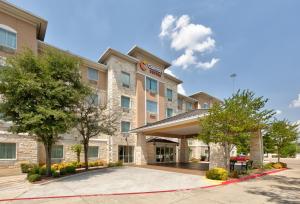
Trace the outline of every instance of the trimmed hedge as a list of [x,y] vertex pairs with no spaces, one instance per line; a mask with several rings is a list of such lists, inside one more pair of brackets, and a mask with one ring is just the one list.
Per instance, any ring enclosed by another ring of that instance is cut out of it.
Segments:
[[217,180],[227,180],[228,178],[228,171],[223,168],[214,168],[206,172],[206,176],[208,179]]
[[34,182],[42,180],[41,179],[41,175],[37,174],[33,174],[28,176],[28,181],[30,182]]

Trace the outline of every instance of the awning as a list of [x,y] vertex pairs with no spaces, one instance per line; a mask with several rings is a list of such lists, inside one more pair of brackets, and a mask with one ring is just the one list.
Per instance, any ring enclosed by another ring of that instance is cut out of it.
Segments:
[[200,130],[199,121],[199,119],[207,114],[207,110],[203,109],[198,109],[180,114],[149,124],[129,131],[131,133],[141,133],[145,135],[154,136],[171,137],[182,138],[183,136],[187,138],[189,137],[193,137],[197,136]]

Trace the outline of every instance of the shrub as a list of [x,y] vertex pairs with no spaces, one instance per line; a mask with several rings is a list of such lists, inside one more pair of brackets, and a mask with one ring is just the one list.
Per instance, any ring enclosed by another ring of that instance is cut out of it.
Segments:
[[71,165],[69,165],[65,167],[66,173],[71,174],[75,173],[76,171],[76,170],[75,166]]
[[108,163],[108,167],[112,167],[123,166],[123,162],[121,161],[117,161],[119,162],[112,162]]
[[59,172],[56,172],[56,171],[52,173],[52,175],[55,179],[56,178],[60,176]]
[[222,168],[214,168],[206,172],[206,176],[208,179],[217,180],[227,180],[228,176],[228,171]]
[[21,163],[20,165],[22,173],[28,173],[33,166],[35,164],[25,163]]
[[118,166],[123,166],[123,162],[121,161],[119,161],[115,163],[117,167]]
[[279,162],[283,168],[287,168],[287,163]]
[[66,168],[60,168],[59,172],[61,176],[62,175],[65,175],[67,173]]
[[272,169],[273,168],[273,164],[275,163],[271,162],[266,164],[262,167],[265,169]]
[[278,169],[287,168],[287,164],[282,162],[276,162],[278,163],[273,163],[272,167],[273,165],[273,168]]
[[40,170],[39,166],[34,164],[35,165],[31,165],[33,166],[28,169],[28,174],[30,175],[35,174],[39,174]]
[[193,163],[198,163],[199,161],[199,160],[195,158],[191,158],[190,162],[191,161]]
[[37,174],[33,174],[28,176],[28,181],[31,182],[40,181],[41,179],[41,175]]
[[88,165],[90,167],[94,167],[98,165],[98,162],[94,161],[96,162],[89,162]]
[[104,166],[106,162],[102,160],[99,160],[98,162],[98,166]]
[[43,166],[39,168],[39,174],[42,175],[46,175],[46,167]]
[[234,178],[239,178],[239,172],[235,170],[231,172],[230,173],[229,177]]

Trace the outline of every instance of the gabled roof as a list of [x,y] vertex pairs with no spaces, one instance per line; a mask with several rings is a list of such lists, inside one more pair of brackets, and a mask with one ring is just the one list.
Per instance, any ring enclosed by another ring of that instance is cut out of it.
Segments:
[[202,95],[210,97],[220,102],[222,102],[222,100],[218,98],[208,94],[208,93],[200,91],[198,92],[193,94],[188,97],[193,98],[200,95],[201,96]]
[[197,102],[198,100],[195,99],[185,95],[178,93],[177,92],[178,97],[181,97],[189,101],[193,102]]
[[164,76],[169,79],[176,82],[176,83],[181,84],[183,81],[171,75],[164,72]]
[[7,1],[4,1],[0,0],[0,9],[1,11],[20,19],[35,25],[36,27],[37,39],[38,39],[43,41],[45,36],[47,25],[47,21],[40,17],[35,15],[30,12],[20,8],[12,4]]
[[183,121],[191,119],[196,120],[201,117],[207,114],[209,112],[205,109],[196,109],[194,110],[193,110],[176,115],[156,122],[145,125],[135,129],[130,130],[131,133],[134,133],[141,132],[141,131],[153,128],[165,125],[169,125],[174,123],[178,123]]
[[129,61],[133,63],[138,63],[139,61],[139,60],[133,57],[122,53],[112,48],[108,48],[108,49],[104,51],[101,55],[98,60],[99,63],[104,63],[107,58],[112,55],[114,55]]
[[141,53],[146,56],[153,59],[154,60],[160,63],[166,67],[164,68],[167,68],[171,66],[171,64],[160,58],[145,50],[141,48],[136,45],[134,47],[129,50],[127,54],[131,56],[135,53]]

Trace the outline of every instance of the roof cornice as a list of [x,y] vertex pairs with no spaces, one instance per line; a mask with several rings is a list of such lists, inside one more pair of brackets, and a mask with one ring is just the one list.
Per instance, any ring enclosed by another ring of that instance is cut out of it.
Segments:
[[138,63],[139,61],[139,60],[133,57],[122,53],[112,48],[108,48],[108,49],[104,51],[101,55],[98,60],[99,63],[105,63],[106,60],[112,55],[116,56],[133,63]]

